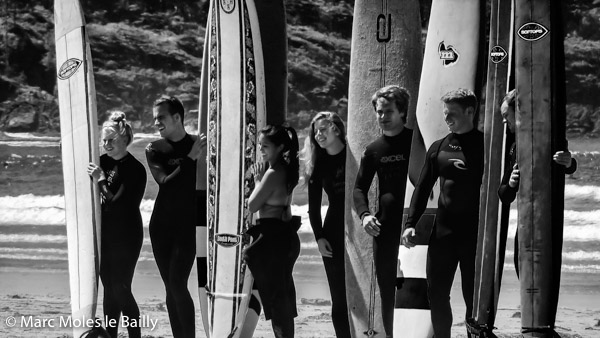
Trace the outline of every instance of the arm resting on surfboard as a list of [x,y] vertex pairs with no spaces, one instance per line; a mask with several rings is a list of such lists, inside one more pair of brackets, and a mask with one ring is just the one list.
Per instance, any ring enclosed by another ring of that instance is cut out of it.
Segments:
[[420,174],[412,196],[407,220],[405,225],[405,229],[410,228],[415,228],[421,216],[425,212],[430,194],[434,185],[437,180],[439,175],[436,164],[437,158],[437,149],[439,149],[439,143],[441,140],[432,144],[432,145],[429,149],[425,158],[425,162]]

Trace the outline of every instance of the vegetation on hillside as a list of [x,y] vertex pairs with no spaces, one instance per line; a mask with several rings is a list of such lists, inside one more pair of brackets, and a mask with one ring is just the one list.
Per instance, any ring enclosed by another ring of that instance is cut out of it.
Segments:
[[[124,110],[137,129],[147,129],[151,123],[151,102],[162,93],[177,95],[192,112],[197,109],[204,29],[208,8],[208,1],[188,0],[81,0],[86,16],[94,63],[99,119],[103,120],[110,109]],[[0,130],[25,131],[55,131],[59,129],[56,90],[53,20],[53,0],[5,0],[0,6],[0,105]],[[289,42],[289,119],[297,126],[305,126],[316,110],[343,110],[348,87],[353,0],[287,0],[286,4]],[[565,48],[567,67],[568,125],[570,132],[592,136],[600,136],[600,76],[600,0],[569,1],[566,6]],[[422,25],[426,27],[431,0],[422,0]],[[191,122],[196,115],[189,114]]]

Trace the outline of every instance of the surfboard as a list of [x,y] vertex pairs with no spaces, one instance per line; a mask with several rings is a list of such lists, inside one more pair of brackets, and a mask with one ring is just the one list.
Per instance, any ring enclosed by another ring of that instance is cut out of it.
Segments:
[[480,195],[480,212],[477,250],[475,268],[475,284],[473,300],[473,318],[468,321],[468,330],[477,337],[495,337],[492,333],[496,314],[502,271],[504,264],[504,255],[506,240],[506,227],[499,226],[499,221],[507,225],[508,219],[507,214],[503,219],[501,205],[498,195],[498,190],[502,177],[506,148],[505,136],[506,134],[500,110],[503,98],[507,92],[511,67],[513,24],[512,0],[492,0],[491,5],[487,79],[484,119],[484,170]]
[[564,207],[564,168],[551,160],[555,151],[565,149],[565,98],[563,37],[560,16],[560,4],[545,0],[531,0],[517,2],[515,16],[516,40],[517,136],[517,156],[520,172],[518,215],[520,277],[521,293],[521,317],[522,333],[524,337],[552,337],[557,307],[560,277]]
[[[440,98],[449,91],[460,88],[470,89],[475,91],[478,67],[481,5],[480,1],[461,0],[434,0],[432,4],[427,36],[416,111],[416,122],[414,129],[405,202],[405,218],[407,217],[411,199],[421,171],[425,162],[425,154],[432,143],[448,134],[448,130],[443,118],[443,104]],[[428,302],[423,301],[427,296],[426,271],[414,267],[426,267],[427,252],[430,235],[434,225],[439,195],[439,184],[435,184],[425,212],[417,224],[417,234],[413,241],[417,245],[410,249],[403,248],[399,254],[399,275],[405,270],[406,295],[397,293],[397,303],[404,302],[414,309],[415,315],[419,313],[419,318],[411,328],[416,333],[411,337],[431,337],[433,332]]]
[[238,337],[243,326],[248,307],[252,285],[252,278],[242,257],[243,249],[249,244],[242,234],[251,226],[252,215],[247,208],[248,199],[254,187],[254,181],[250,170],[257,158],[257,132],[266,124],[265,95],[265,78],[260,31],[254,0],[211,1],[209,17],[208,49],[210,90],[208,98],[208,182],[207,186],[208,252],[208,282],[209,328],[211,337]]
[[[69,269],[69,282],[71,297],[72,323],[83,323],[87,320],[94,320],[97,303],[100,251],[100,197],[97,182],[91,179],[86,170],[89,162],[99,163],[99,141],[97,133],[98,125],[92,61],[83,12],[78,0],[57,0],[54,4],[55,39],[57,70],[57,82],[59,102],[61,133],[61,148],[63,169]],[[91,328],[84,325],[73,325],[73,335],[79,337]]]
[[[352,194],[361,157],[365,147],[381,135],[371,101],[372,94],[385,85],[396,84],[407,88],[413,98],[409,110],[409,120],[414,117],[422,57],[419,5],[417,0],[388,0],[378,1],[359,0],[355,1],[351,52],[350,79],[348,110],[348,137],[346,171],[346,206],[354,205]],[[373,256],[373,238],[363,230],[359,216],[352,207],[347,207],[345,214],[346,223],[345,236],[346,254],[345,258],[347,298],[352,337],[385,337],[386,333],[383,327],[380,296],[377,284]],[[378,202],[377,178],[375,177],[369,194],[370,208],[373,213],[377,210]]]
[[[197,258],[196,263],[198,278],[198,292],[200,308],[200,313],[204,332],[208,338],[210,336],[208,317],[208,308],[207,285],[208,276],[207,253],[208,240],[207,229],[207,202],[206,198],[207,182],[207,164],[206,157],[197,159],[197,171],[196,180],[198,220],[196,227],[196,244]],[[203,51],[202,70],[200,82],[199,104],[198,115],[198,130],[199,134],[207,134],[207,119],[209,107],[209,49],[209,32],[210,22],[206,23]]]

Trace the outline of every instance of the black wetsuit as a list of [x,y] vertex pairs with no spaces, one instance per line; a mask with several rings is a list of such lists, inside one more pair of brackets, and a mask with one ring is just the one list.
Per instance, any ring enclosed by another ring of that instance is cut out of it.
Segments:
[[266,320],[271,320],[275,338],[286,338],[294,336],[294,319],[297,315],[295,287],[292,274],[294,265],[300,251],[300,243],[297,231],[300,226],[300,217],[294,215],[290,221],[284,221],[274,218],[264,218],[257,220],[257,224],[247,231],[253,238],[253,243],[244,250],[244,258],[254,278],[254,283],[259,293],[264,311]]
[[402,219],[412,136],[412,130],[406,128],[399,134],[392,137],[383,135],[368,146],[363,154],[353,193],[354,204],[356,211],[361,218],[369,212],[368,195],[369,189],[375,173],[377,173],[379,184],[379,207],[376,216],[381,224],[380,234],[374,238],[374,247],[377,278],[380,289],[384,328],[387,336],[393,336],[393,323],[398,253],[402,228]]
[[[139,318],[140,312],[131,290],[132,280],[143,242],[143,226],[139,206],[144,194],[146,182],[146,172],[144,166],[128,152],[125,157],[115,160],[107,155],[102,155],[100,159],[100,166],[104,172],[106,179],[99,182],[101,192],[102,206],[101,258],[100,274],[104,287],[104,299],[103,303],[104,315],[113,322],[118,323],[121,313],[130,318]],[[140,328],[128,327],[128,333],[130,337],[141,337]],[[116,337],[118,332],[118,325],[107,326],[107,331],[112,337]]]
[[464,134],[450,134],[432,144],[427,153],[424,166],[412,197],[406,228],[414,227],[425,210],[432,189],[439,176],[440,182],[440,193],[434,228],[430,238],[427,263],[427,271],[428,289],[433,327],[436,338],[450,337],[452,322],[452,312],[450,304],[450,293],[457,266],[460,262],[462,291],[467,310],[466,319],[471,317],[473,302],[474,274],[479,212],[479,202],[484,160],[483,133],[474,129]]
[[[332,252],[332,257],[322,257],[326,272],[332,300],[332,320],[337,337],[350,337],[350,332],[346,297],[345,276],[344,216],[345,208],[345,179],[346,147],[341,152],[335,155],[324,154],[318,160],[308,184],[309,218],[317,243],[320,238],[325,238],[331,246]],[[324,223],[321,217],[322,190],[327,193],[329,204]]]
[[193,145],[194,139],[187,133],[184,138],[177,142],[164,139],[157,140],[149,144],[146,149],[146,154],[150,170],[155,180],[160,185],[150,222],[149,228],[154,256],[160,273],[166,289],[166,301],[170,322],[174,337],[195,337],[195,313],[193,301],[187,287],[188,280],[196,255],[195,239],[197,204],[195,200],[196,162],[187,156]]

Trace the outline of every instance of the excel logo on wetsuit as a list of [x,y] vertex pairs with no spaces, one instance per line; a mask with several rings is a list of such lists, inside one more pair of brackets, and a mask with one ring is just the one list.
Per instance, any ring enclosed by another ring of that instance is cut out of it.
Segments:
[[455,167],[461,170],[465,170],[469,169],[466,167],[466,165],[463,160],[459,159],[449,159],[448,161],[452,163]]
[[380,162],[383,163],[389,163],[401,161],[405,161],[406,160],[403,154],[399,154],[397,155],[393,155],[382,157],[381,156]]
[[221,234],[216,234],[215,236],[215,240],[218,245],[225,247],[234,247],[240,244],[242,238],[238,235],[223,233]]

